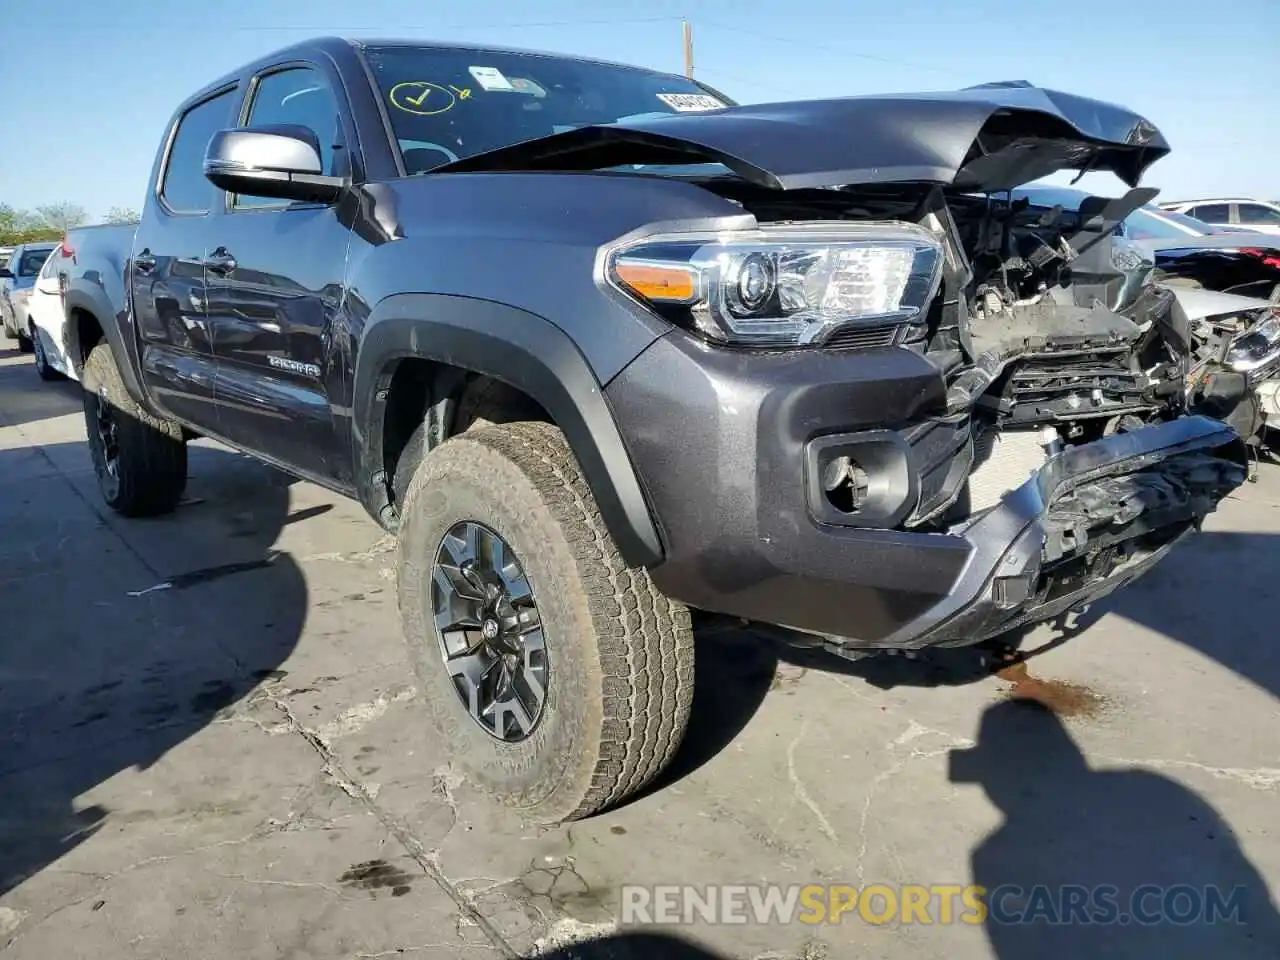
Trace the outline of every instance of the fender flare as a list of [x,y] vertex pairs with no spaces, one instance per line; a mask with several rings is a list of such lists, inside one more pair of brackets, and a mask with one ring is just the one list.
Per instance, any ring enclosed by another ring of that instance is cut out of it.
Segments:
[[379,492],[383,460],[382,418],[385,401],[385,374],[399,359],[414,358],[436,361],[495,378],[526,393],[549,413],[566,437],[622,558],[632,567],[657,565],[664,557],[662,541],[637,474],[602,388],[584,356],[561,329],[534,313],[491,301],[448,295],[408,293],[389,296],[378,303],[367,320],[358,348],[353,387],[353,442],[359,497],[375,517],[385,507],[385,493]]
[[133,399],[145,410],[151,411],[151,406],[140,384],[136,367],[131,361],[132,354],[127,347],[115,313],[105,292],[101,287],[72,284],[64,294],[64,343],[69,359],[78,377],[82,373],[83,364],[80,359],[83,354],[77,327],[70,321],[74,311],[79,310],[88,314],[96,320],[111,350],[126,388]]

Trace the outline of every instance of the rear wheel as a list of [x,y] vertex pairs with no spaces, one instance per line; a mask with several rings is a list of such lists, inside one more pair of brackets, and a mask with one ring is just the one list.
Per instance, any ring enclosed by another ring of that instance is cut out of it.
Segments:
[[62,374],[50,365],[41,337],[37,328],[32,323],[29,329],[34,355],[34,362],[37,374],[43,381],[53,381],[62,379]]
[[128,394],[108,343],[98,343],[86,359],[81,377],[88,444],[102,494],[109,506],[125,516],[138,517],[168,513],[175,508],[185,488],[187,468],[187,454],[180,425],[150,416]]
[[523,421],[468,430],[426,455],[408,487],[400,528],[399,596],[403,630],[432,722],[455,762],[480,784],[537,821],[554,822],[585,817],[638,791],[665,767],[683,738],[693,694],[693,643],[688,610],[659,593],[644,570],[628,569],[615,549],[563,434],[551,424]]

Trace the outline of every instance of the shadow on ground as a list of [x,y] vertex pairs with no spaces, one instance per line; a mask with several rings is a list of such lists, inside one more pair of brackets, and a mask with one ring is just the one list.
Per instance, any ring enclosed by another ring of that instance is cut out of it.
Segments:
[[[0,451],[0,610],[5,611],[0,632],[0,895],[111,824],[115,811],[77,799],[122,771],[149,768],[278,670],[298,642],[307,609],[307,587],[294,559],[271,548],[289,517],[289,479],[246,458],[216,450],[191,448],[191,473],[198,498],[168,517],[129,521],[111,514],[96,495],[83,442]],[[145,807],[147,797],[128,798]]]
[[1084,957],[1273,957],[1280,940],[1280,921],[1264,880],[1244,853],[1230,827],[1209,803],[1177,782],[1145,770],[1094,771],[1055,714],[1036,704],[1011,699],[986,708],[975,747],[951,751],[950,781],[980,785],[1003,816],[1003,823],[972,850],[972,882],[985,887],[988,912],[984,924],[995,955],[1003,960],[1077,960]]
[[1201,531],[1177,546],[1149,573],[1081,613],[1068,615],[1050,624],[1049,638],[1026,629],[974,647],[929,651],[912,660],[902,656],[876,656],[851,662],[817,649],[800,649],[777,644],[779,658],[799,666],[857,677],[883,690],[899,686],[931,687],[979,682],[1008,667],[1013,649],[1026,662],[1075,638],[1110,613],[1126,618],[1212,659],[1280,698],[1280,647],[1274,640],[1278,610],[1270,598],[1280,579],[1280,535]]
[[[83,407],[78,384],[68,380],[41,381],[32,362],[0,365],[0,396],[4,399],[0,410],[0,426],[17,426],[71,414],[81,415]],[[12,357],[30,357],[15,350],[0,349],[0,361]]]
[[664,934],[652,933],[625,933],[596,940],[579,943],[552,952],[538,955],[538,960],[725,960],[718,954],[714,954],[685,940]]

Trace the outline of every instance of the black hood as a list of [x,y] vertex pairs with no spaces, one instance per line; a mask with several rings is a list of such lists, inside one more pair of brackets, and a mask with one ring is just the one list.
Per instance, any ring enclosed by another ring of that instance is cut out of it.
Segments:
[[1168,143],[1152,123],[1120,106],[1010,81],[946,92],[886,95],[741,106],[584,127],[484,153],[440,167],[436,171],[551,170],[595,170],[626,164],[721,163],[748,181],[776,190],[901,182],[932,182],[980,192],[1008,189],[1064,169],[1111,171],[1132,187],[1151,164],[1170,151]]

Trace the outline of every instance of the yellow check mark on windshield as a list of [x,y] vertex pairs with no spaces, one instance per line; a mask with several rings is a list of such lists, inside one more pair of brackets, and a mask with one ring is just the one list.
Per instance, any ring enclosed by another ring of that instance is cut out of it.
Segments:
[[406,96],[405,99],[408,104],[414,107],[421,107],[432,91],[431,87],[427,86],[423,91],[420,96],[416,97]]

